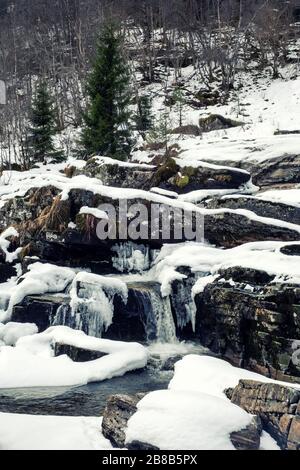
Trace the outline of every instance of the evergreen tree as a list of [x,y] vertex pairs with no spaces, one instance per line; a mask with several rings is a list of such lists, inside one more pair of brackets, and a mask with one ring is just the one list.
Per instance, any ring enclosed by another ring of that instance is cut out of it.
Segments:
[[82,135],[81,141],[87,155],[98,154],[112,157],[117,159],[124,160],[129,156],[131,149],[130,114],[128,110],[128,106],[130,101],[129,80],[129,72],[122,53],[122,38],[119,30],[114,23],[108,23],[103,28],[98,40],[97,54],[93,69],[88,81],[87,91],[89,96],[89,103],[87,111],[84,116],[85,126]]
[[145,132],[149,130],[153,127],[153,121],[151,101],[150,97],[149,97],[145,95],[144,96],[138,97],[137,100],[137,113],[135,116],[136,129],[141,132]]
[[55,112],[52,99],[47,87],[46,81],[40,81],[37,86],[31,109],[29,133],[27,140],[27,144],[29,156],[32,160],[42,162],[50,158],[55,161],[59,161],[63,159],[62,153],[54,150],[53,137],[56,133],[55,118]]

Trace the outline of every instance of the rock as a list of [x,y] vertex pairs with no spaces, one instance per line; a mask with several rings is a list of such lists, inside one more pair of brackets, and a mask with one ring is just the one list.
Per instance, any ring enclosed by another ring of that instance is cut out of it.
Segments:
[[137,403],[141,400],[141,396],[114,395],[109,398],[103,415],[102,430],[104,437],[110,440],[115,447],[124,448],[126,438],[125,434],[128,421],[137,410]]
[[250,180],[250,173],[236,169],[220,167],[198,166],[200,167],[181,167],[176,163],[174,159],[170,158],[157,169],[152,178],[152,187],[157,187],[182,194],[202,189],[235,189],[249,182]]
[[205,117],[200,117],[199,121],[199,125],[201,133],[214,131],[219,130],[226,129],[234,127],[243,126],[245,123],[231,119],[232,118],[226,118],[221,115],[217,114],[211,114]]
[[219,103],[220,99],[220,95],[218,90],[200,90],[195,96],[196,100],[192,100],[189,104],[193,105],[194,107],[198,108],[217,105]]
[[184,355],[178,355],[170,357],[162,364],[162,369],[160,370],[167,371],[174,371],[176,363],[183,359]]
[[66,355],[75,362],[87,362],[95,360],[105,356],[107,354],[97,351],[88,350],[65,344],[55,343],[54,348],[54,356],[57,357],[62,355]]
[[278,130],[274,132],[274,135],[287,135],[296,134],[300,134],[300,130],[299,129],[297,130]]
[[255,165],[251,169],[251,173],[253,177],[253,183],[261,187],[267,187],[279,185],[300,183],[300,174],[299,170],[300,162],[300,154],[296,155],[283,155],[278,158],[270,159]]
[[0,262],[0,283],[3,283],[10,279],[11,277],[16,276],[16,267],[13,265],[8,263],[2,262]]
[[[292,449],[296,450],[300,449],[300,417],[295,413],[300,402],[300,391],[293,388],[273,383],[265,383],[249,380],[241,380],[236,388],[227,392],[227,396],[231,399],[231,402],[242,408],[249,413],[258,415],[261,419],[264,429],[272,435],[282,449]],[[295,403],[296,407],[291,408]]]
[[[299,381],[300,373],[300,368],[295,359],[294,341],[300,339],[300,287],[286,284],[274,283],[266,273],[237,267],[221,271],[219,280],[207,285],[202,293],[197,296],[195,300],[197,305],[196,333],[202,344],[206,347],[228,359],[234,364],[248,368],[274,379],[295,382]],[[228,282],[233,279],[235,284]]]
[[258,450],[260,447],[260,441],[262,430],[262,424],[260,418],[256,416],[254,416],[251,422],[245,429],[231,433],[230,438],[232,443],[237,450]]
[[177,134],[195,136],[200,136],[201,134],[200,128],[198,126],[194,125],[183,125],[172,130],[171,134]]
[[63,295],[59,296],[49,294],[45,295],[29,296],[25,297],[21,304],[17,305],[13,308],[12,318],[12,322],[16,322],[25,323],[23,322],[34,323],[37,325],[39,332],[45,331],[54,321],[59,309],[64,305],[68,308],[69,297]]
[[160,451],[160,449],[159,448],[147,443],[145,443],[138,441],[132,441],[127,445],[128,450],[139,451],[137,450],[144,451]]
[[103,163],[96,157],[89,160],[83,170],[78,170],[76,174],[83,174],[89,177],[98,178],[104,185],[108,186],[128,188],[143,189],[150,190],[150,181],[153,175],[154,168],[149,165],[131,164],[124,165],[116,160],[114,161],[110,159],[103,159]]
[[300,208],[281,203],[277,203],[263,200],[259,198],[251,197],[227,197],[226,198],[212,199],[204,205],[209,209],[218,209],[222,208],[239,209],[244,209],[252,211],[259,216],[277,219],[296,224],[300,224]]

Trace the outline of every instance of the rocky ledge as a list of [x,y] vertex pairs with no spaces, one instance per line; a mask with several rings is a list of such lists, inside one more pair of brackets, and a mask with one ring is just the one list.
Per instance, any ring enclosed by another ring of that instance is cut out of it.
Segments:
[[226,390],[226,393],[231,402],[237,405],[252,414],[259,416],[264,428],[277,442],[281,449],[286,450],[300,450],[300,390],[293,388],[273,383],[264,383],[248,380],[241,380],[238,386],[233,389]]

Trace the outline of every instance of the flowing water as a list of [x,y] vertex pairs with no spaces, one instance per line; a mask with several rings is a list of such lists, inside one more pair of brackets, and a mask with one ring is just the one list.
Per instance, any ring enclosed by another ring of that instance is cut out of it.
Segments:
[[0,412],[5,412],[25,414],[67,416],[101,416],[105,407],[107,399],[110,395],[117,394],[129,394],[129,395],[162,389],[166,389],[172,376],[172,372],[164,372],[146,370],[129,373],[122,377],[114,378],[103,382],[93,383],[84,386],[68,388],[62,387],[54,387],[15,389],[4,389],[0,390]]

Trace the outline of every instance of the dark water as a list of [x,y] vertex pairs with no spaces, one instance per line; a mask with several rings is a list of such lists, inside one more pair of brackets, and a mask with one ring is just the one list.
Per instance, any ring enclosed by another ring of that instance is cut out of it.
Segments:
[[97,383],[92,383],[85,386],[68,388],[64,387],[12,389],[4,389],[0,390],[0,412],[5,412],[25,414],[68,416],[101,416],[108,397],[114,394],[133,394],[141,392],[148,392],[161,389],[166,389],[172,377],[172,372],[163,372],[148,370],[143,370],[129,373],[124,376]]

